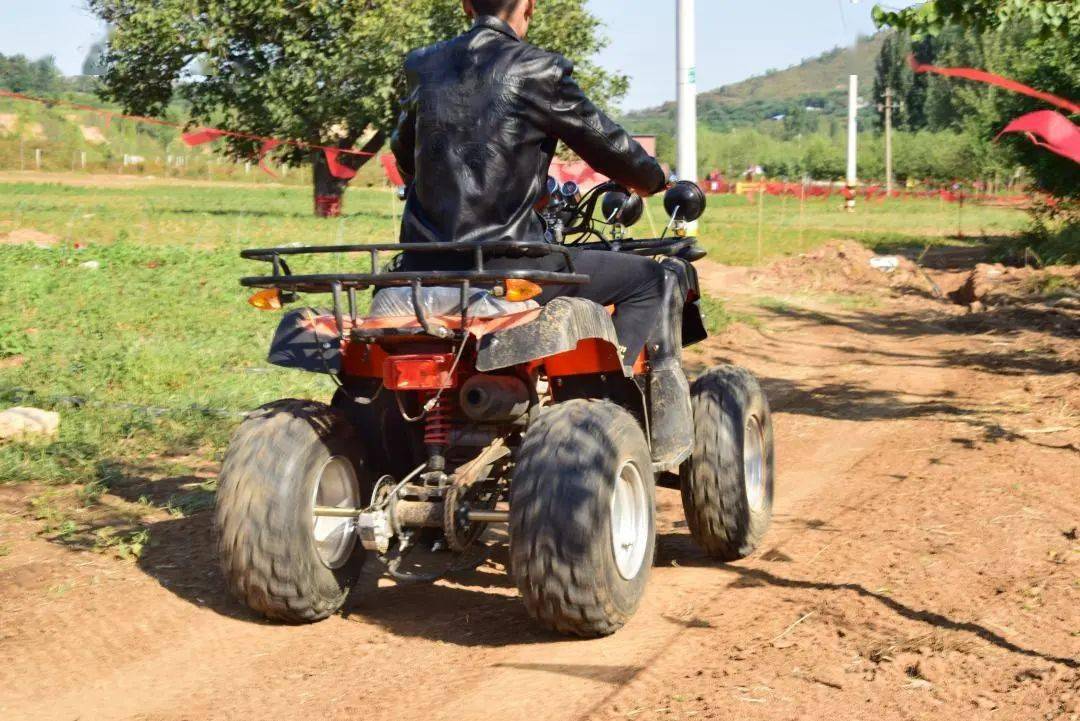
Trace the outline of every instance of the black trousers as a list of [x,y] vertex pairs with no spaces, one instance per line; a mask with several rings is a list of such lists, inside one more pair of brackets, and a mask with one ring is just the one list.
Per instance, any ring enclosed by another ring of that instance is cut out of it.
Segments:
[[[571,250],[575,272],[591,276],[587,285],[544,285],[544,292],[537,300],[542,304],[558,297],[579,297],[605,305],[615,305],[613,321],[619,341],[626,349],[623,363],[631,366],[642,350],[651,332],[657,327],[662,306],[663,270],[659,264],[650,258],[610,251],[592,250]],[[567,271],[565,261],[558,254],[539,258],[492,258],[484,263],[487,269],[531,268],[542,270]]]

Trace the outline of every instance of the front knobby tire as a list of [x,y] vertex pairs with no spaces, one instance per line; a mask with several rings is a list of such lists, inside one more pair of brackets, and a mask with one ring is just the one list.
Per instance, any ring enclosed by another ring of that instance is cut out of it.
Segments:
[[740,559],[752,553],[759,544],[771,523],[774,486],[773,432],[767,399],[754,376],[744,368],[721,364],[697,378],[691,389],[695,428],[694,446],[690,459],[683,464],[680,475],[683,505],[689,529],[696,543],[712,557],[728,561]]
[[592,400],[571,400],[544,411],[530,426],[523,439],[510,489],[510,548],[512,572],[529,615],[551,630],[588,638],[612,634],[628,621],[640,603],[653,561],[655,546],[655,489],[650,450],[643,431],[630,413],[611,402]]
[[334,518],[317,528],[312,512],[321,481],[319,504],[364,506],[370,495],[370,487],[352,427],[341,413],[321,403],[303,400],[281,400],[262,407],[249,415],[232,437],[222,468],[216,502],[215,524],[221,565],[229,590],[249,608],[271,619],[295,623],[319,621],[338,611],[357,579],[365,557],[350,527]]

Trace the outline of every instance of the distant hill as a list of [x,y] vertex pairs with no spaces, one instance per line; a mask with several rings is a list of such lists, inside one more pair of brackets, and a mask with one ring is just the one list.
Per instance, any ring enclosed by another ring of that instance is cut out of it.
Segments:
[[[700,123],[718,130],[755,124],[797,108],[813,108],[825,115],[843,116],[846,111],[847,77],[853,73],[860,75],[860,97],[869,98],[875,70],[875,62],[885,38],[885,32],[869,37],[861,37],[853,47],[834,49],[783,70],[769,71],[764,74],[712,90],[699,93],[698,112]],[[671,134],[674,130],[675,103],[669,102],[659,107],[626,113],[622,119],[633,131]]]

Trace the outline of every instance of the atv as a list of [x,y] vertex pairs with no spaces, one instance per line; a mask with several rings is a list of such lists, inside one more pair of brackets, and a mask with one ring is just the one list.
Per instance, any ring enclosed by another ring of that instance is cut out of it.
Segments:
[[[328,375],[338,387],[330,403],[294,399],[274,401],[249,414],[230,442],[220,475],[215,521],[220,557],[228,587],[248,607],[272,619],[295,623],[324,619],[341,609],[366,560],[376,555],[384,572],[401,582],[431,581],[482,562],[494,543],[509,538],[509,568],[530,616],[551,630],[586,637],[608,636],[625,624],[639,605],[653,562],[656,540],[655,486],[679,488],[691,536],[711,557],[731,561],[752,553],[770,524],[773,493],[773,437],[768,403],[755,378],[742,368],[723,364],[701,374],[690,388],[693,430],[682,458],[657,459],[652,446],[658,407],[682,399],[658,398],[650,383],[650,345],[632,366],[625,366],[608,308],[579,298],[559,297],[540,307],[534,299],[546,284],[584,284],[590,278],[574,272],[572,247],[650,256],[665,267],[665,308],[681,337],[675,350],[706,338],[694,261],[706,255],[686,229],[705,210],[705,196],[693,183],[675,183],[663,198],[670,220],[660,238],[632,240],[626,234],[645,209],[639,197],[610,181],[583,194],[575,184],[550,181],[544,215],[549,230],[547,242],[409,243],[409,253],[463,253],[465,270],[403,271],[386,255],[405,249],[401,244],[287,247],[241,251],[242,257],[271,264],[272,274],[241,279],[242,286],[258,289],[249,302],[262,309],[279,309],[306,294],[330,294],[330,308],[301,307],[285,314],[271,343],[270,363]],[[566,272],[484,269],[491,253],[525,257],[564,255]],[[300,274],[290,264],[326,254],[349,257],[369,272]],[[370,311],[361,316],[358,292],[371,289]]]

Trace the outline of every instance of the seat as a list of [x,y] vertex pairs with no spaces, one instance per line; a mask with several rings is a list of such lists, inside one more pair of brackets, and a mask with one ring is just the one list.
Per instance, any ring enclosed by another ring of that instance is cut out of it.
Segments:
[[[540,307],[535,301],[512,302],[495,296],[485,289],[471,289],[469,298],[468,313],[469,318],[494,318],[528,311]],[[412,300],[412,289],[407,287],[382,288],[374,295],[368,317],[373,318],[404,317],[413,317],[415,313]],[[461,314],[461,289],[457,287],[446,287],[435,286],[421,288],[420,295],[422,309],[427,317],[450,316],[457,316]]]

